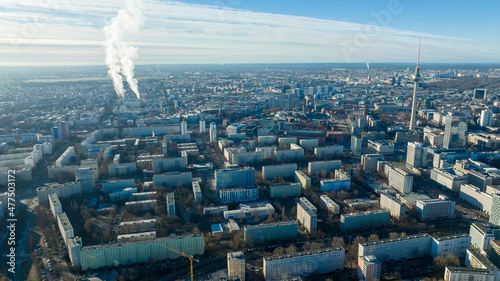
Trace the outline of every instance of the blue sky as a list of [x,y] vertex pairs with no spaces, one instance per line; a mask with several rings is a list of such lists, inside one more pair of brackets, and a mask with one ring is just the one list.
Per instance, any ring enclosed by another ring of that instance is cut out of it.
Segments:
[[[468,0],[442,1],[397,0],[399,1],[392,1],[402,8],[400,13],[393,16],[389,26],[393,28],[456,37],[461,37],[498,43],[500,38],[500,30],[492,27],[499,27],[498,11],[500,11],[500,1],[472,1]],[[267,0],[219,0],[213,1],[189,0],[183,2],[197,4],[205,4],[210,3],[217,6],[243,9],[256,12],[262,12],[301,16],[342,21],[364,24],[373,20],[372,11],[377,12],[386,9],[391,0],[374,0],[370,1],[364,0],[336,1],[314,0]]]
[[[138,32],[124,35],[124,40],[129,44],[138,48],[137,64],[219,63],[222,59],[225,63],[373,62],[412,62],[416,60],[418,37],[422,37],[422,62],[500,63],[500,20],[497,14],[500,9],[500,1],[455,1],[377,0],[369,1],[267,0],[159,1],[143,0],[142,9],[144,24]],[[8,0],[0,2],[0,66],[21,65],[104,65],[103,28],[125,5],[124,0],[53,0],[49,1],[29,0]]]

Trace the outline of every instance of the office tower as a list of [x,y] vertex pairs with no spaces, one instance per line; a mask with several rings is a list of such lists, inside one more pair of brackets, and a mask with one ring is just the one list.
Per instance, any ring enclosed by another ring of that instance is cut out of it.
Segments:
[[60,128],[56,126],[57,127],[52,127],[51,130],[51,134],[54,139],[61,139],[62,137],[61,129]]
[[474,99],[485,99],[486,97],[486,89],[474,89]]
[[493,197],[491,211],[489,219],[489,223],[496,226],[500,226],[500,195],[498,194],[494,194],[492,195]]
[[182,135],[186,135],[187,133],[187,123],[186,121],[182,121],[181,124],[181,133]]
[[63,138],[67,138],[69,135],[69,124],[65,121],[63,121],[59,123],[59,132],[61,133],[61,137]]
[[360,280],[367,281],[371,281],[380,280],[381,266],[381,264],[379,260],[373,255],[370,255],[366,256],[360,256],[358,259],[358,279]]
[[351,137],[351,150],[354,154],[359,155],[361,154],[362,150],[362,145],[363,139],[361,136],[357,136],[353,135]]
[[489,255],[488,255],[490,260],[495,266],[499,267],[500,265],[500,241],[496,240],[490,240],[490,248]]
[[175,210],[175,199],[174,192],[170,192],[168,193],[167,193],[166,197],[167,211],[167,215],[171,216],[175,216],[176,215]]
[[421,80],[421,76],[419,72],[419,68],[420,48],[420,41],[419,43],[419,47],[417,65],[414,76],[412,77],[414,82],[414,91],[413,95],[412,108],[410,126],[409,130],[415,130],[416,115],[417,95],[417,90],[418,84]]
[[202,134],[206,132],[206,126],[205,121],[206,120],[202,119],[199,121],[199,125],[200,129],[199,129]]
[[443,117],[445,118],[445,130],[443,143],[443,147],[447,149],[452,148],[459,148],[464,147],[466,143],[466,139],[465,135],[467,131],[467,123],[453,120],[453,115]]
[[407,153],[406,163],[411,166],[416,168],[420,167],[424,167],[426,166],[427,158],[427,148],[422,145],[424,144],[417,142],[408,142]]
[[236,251],[238,252],[233,252],[227,253],[228,278],[229,277],[238,277],[243,281],[245,280],[245,259],[242,251]]
[[216,141],[217,135],[216,124],[215,122],[211,122],[210,125],[209,133],[210,135],[210,142],[212,143]]
[[365,154],[361,156],[361,164],[364,171],[376,171],[377,169],[377,165],[379,161],[384,161],[385,157],[380,154]]
[[493,115],[491,111],[489,110],[482,110],[481,115],[480,122],[480,126],[482,127],[491,126],[493,119]]

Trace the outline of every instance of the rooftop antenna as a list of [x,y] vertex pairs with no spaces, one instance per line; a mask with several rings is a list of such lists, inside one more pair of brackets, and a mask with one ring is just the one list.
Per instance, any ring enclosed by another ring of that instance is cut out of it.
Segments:
[[410,128],[408,128],[412,131],[415,130],[416,107],[417,103],[417,90],[418,84],[421,80],[421,76],[419,72],[420,71],[419,64],[420,57],[421,43],[421,36],[419,39],[419,45],[417,63],[414,76],[412,78],[414,82],[414,91],[413,95],[412,108],[410,124]]

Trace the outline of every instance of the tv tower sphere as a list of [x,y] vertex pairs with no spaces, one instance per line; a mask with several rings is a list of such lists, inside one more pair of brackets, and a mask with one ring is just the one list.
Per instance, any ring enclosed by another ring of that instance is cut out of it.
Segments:
[[417,68],[416,68],[414,76],[412,78],[414,82],[420,82],[421,80],[421,76],[419,72],[419,68],[417,65]]

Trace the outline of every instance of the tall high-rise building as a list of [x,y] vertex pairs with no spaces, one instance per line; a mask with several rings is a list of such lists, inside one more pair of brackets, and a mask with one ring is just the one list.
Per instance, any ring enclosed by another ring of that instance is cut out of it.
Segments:
[[187,123],[186,121],[182,121],[181,124],[181,133],[182,135],[186,135],[187,133]]
[[500,226],[500,195],[498,194],[493,194],[492,197],[493,197],[491,211],[489,219],[489,223],[496,226]]
[[59,123],[59,132],[61,133],[61,137],[63,138],[67,138],[69,135],[69,124],[65,121],[63,121]]
[[481,115],[480,122],[480,126],[482,127],[491,126],[493,119],[493,115],[491,111],[489,110],[482,110]]
[[216,141],[217,135],[216,124],[215,122],[211,122],[210,125],[209,133],[210,137],[210,142],[213,143]]
[[496,240],[490,240],[490,245],[489,258],[490,260],[495,266],[500,267],[500,241]]
[[373,255],[370,255],[366,256],[360,256],[358,259],[358,279],[360,280],[367,281],[371,281],[380,280],[381,268],[381,264],[379,260]]
[[175,208],[175,199],[174,192],[170,192],[168,193],[167,193],[166,197],[167,211],[167,215],[171,216],[175,216],[176,215]]
[[445,130],[443,143],[443,147],[447,149],[452,148],[457,148],[464,147],[466,143],[466,137],[465,135],[467,131],[467,124],[464,122],[453,120],[453,115],[444,116],[445,120]]
[[82,193],[92,193],[95,187],[95,183],[94,170],[91,168],[78,168],[75,173],[75,177],[77,182],[81,182],[81,189]]
[[297,204],[297,220],[311,233],[316,231],[317,229],[317,208],[309,201],[304,197],[301,197],[299,202]]
[[353,135],[351,137],[351,150],[354,154],[359,155],[362,153],[362,147],[363,139],[361,136],[357,136]]
[[473,98],[476,99],[485,99],[486,97],[486,89],[474,89],[474,93]]
[[58,127],[56,126],[51,128],[51,134],[54,139],[61,139],[62,137],[61,129]]
[[205,121],[206,120],[202,119],[199,121],[199,125],[200,129],[199,130],[201,134],[202,132],[202,134],[206,132],[206,126]]
[[427,158],[427,148],[423,146],[424,145],[418,142],[408,142],[407,153],[406,163],[411,166],[414,167],[424,167],[426,166]]
[[242,251],[238,251],[236,252],[231,252],[227,253],[228,278],[229,277],[238,277],[243,281],[245,280],[245,260],[244,255]]

